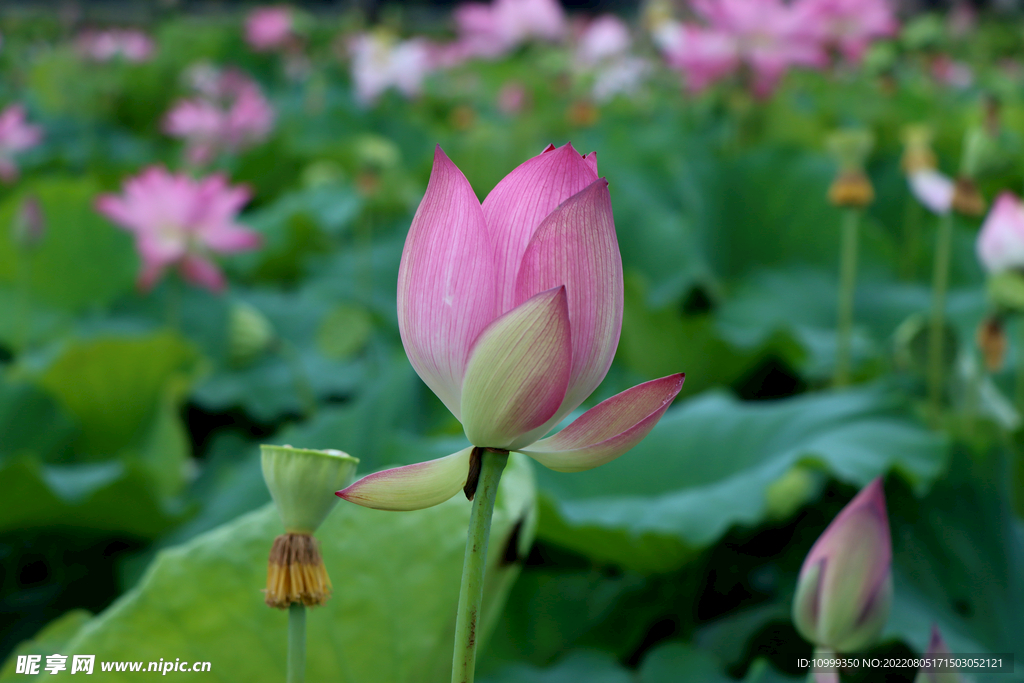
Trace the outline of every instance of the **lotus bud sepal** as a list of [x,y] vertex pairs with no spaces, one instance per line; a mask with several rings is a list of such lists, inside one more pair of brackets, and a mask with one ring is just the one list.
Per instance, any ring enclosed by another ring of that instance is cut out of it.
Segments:
[[816,646],[838,652],[853,652],[871,644],[877,637],[887,621],[892,598],[891,541],[882,483],[879,477],[862,490],[837,516],[815,543],[804,562],[800,572],[793,604],[793,622],[801,635]]

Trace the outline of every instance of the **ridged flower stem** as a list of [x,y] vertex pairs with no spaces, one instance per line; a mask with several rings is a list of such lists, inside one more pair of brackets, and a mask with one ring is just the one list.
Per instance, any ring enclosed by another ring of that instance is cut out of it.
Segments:
[[1015,350],[1016,381],[1015,394],[1016,404],[1019,411],[1024,412],[1024,314],[1018,314],[1016,320],[1018,340],[1018,344]]
[[288,609],[288,647],[287,670],[287,683],[304,683],[306,663],[306,607],[301,603],[292,603]]
[[[808,675],[808,683],[839,683],[839,675],[837,669],[815,671],[813,665]],[[837,654],[826,648],[817,647],[813,656],[815,660],[822,659],[828,659],[836,657]]]
[[953,226],[953,218],[950,212],[941,217],[938,229],[933,270],[932,307],[929,328],[928,366],[928,396],[930,417],[937,423],[940,418],[944,384],[944,347],[945,309],[949,275]]
[[487,552],[491,521],[501,474],[507,463],[508,452],[481,448],[481,460],[479,478],[472,504],[457,615],[452,675],[452,683],[472,683],[474,679],[477,637],[477,632],[482,604]]
[[845,211],[843,219],[840,264],[840,273],[837,334],[837,354],[834,381],[835,387],[842,387],[849,384],[850,376],[853,316],[856,285],[860,213],[858,209],[850,208]]

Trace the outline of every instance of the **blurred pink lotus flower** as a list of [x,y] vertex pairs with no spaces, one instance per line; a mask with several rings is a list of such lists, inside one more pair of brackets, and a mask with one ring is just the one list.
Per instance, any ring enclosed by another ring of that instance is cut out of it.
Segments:
[[895,35],[899,27],[888,0],[798,0],[793,6],[797,22],[826,46],[837,49],[849,61],[859,63],[872,40]]
[[4,109],[0,114],[0,178],[5,182],[11,182],[17,178],[19,174],[15,160],[15,156],[21,152],[35,146],[42,140],[43,130],[38,126],[27,123],[25,108],[20,104],[13,104]]
[[692,92],[701,92],[714,83],[732,74],[741,64],[737,41],[729,34],[695,25],[676,22],[666,22],[659,27],[655,35],[655,41],[663,51],[668,65],[679,70],[684,74],[687,88]]
[[284,6],[267,6],[255,9],[247,16],[245,24],[245,38],[247,42],[255,51],[262,52],[275,50],[287,46],[294,34],[293,14],[291,8]]
[[628,26],[615,15],[607,14],[595,19],[588,25],[579,40],[576,56],[579,63],[586,65],[594,65],[627,53],[631,46],[632,40]]
[[955,191],[955,184],[954,180],[933,169],[923,168],[908,174],[908,182],[912,193],[920,203],[934,213],[940,215],[946,214],[951,210],[953,198]]
[[351,71],[357,100],[364,105],[370,105],[384,92],[392,87],[398,90],[407,97],[414,97],[420,93],[423,80],[435,67],[432,49],[426,41],[419,39],[396,41],[389,36],[377,33],[366,33],[354,37],[348,45],[351,58]]
[[793,622],[800,634],[815,646],[835,652],[853,652],[869,645],[876,639],[887,621],[892,596],[891,543],[889,524],[881,478],[876,478],[860,492],[837,516],[813,545],[801,568],[793,603]]
[[780,0],[692,0],[693,9],[706,22],[706,26],[666,22],[657,28],[655,38],[670,65],[682,71],[690,90],[699,91],[733,72],[742,64],[750,69],[752,90],[759,96],[768,96],[786,71],[795,66],[821,68],[827,65],[827,57],[820,40],[821,26],[811,25],[797,6],[785,4]]
[[628,28],[622,20],[613,15],[604,15],[590,22],[580,37],[577,47],[575,59],[577,69],[593,76],[591,92],[595,101],[605,102],[617,95],[632,95],[640,86],[650,71],[650,64],[644,59],[630,54],[632,39]]
[[79,35],[76,41],[77,49],[81,55],[94,61],[104,62],[119,58],[129,62],[145,62],[151,58],[155,48],[153,41],[143,32],[132,29],[112,29],[98,32],[88,31]]
[[931,76],[941,85],[958,89],[965,89],[971,87],[974,82],[974,72],[968,64],[951,58],[947,55],[937,55],[930,63]]
[[976,247],[979,260],[989,273],[994,274],[1011,270],[1024,271],[1024,205],[1012,192],[1003,192],[996,200],[984,222],[977,239]]
[[188,75],[202,96],[181,100],[173,106],[164,119],[164,132],[171,136],[185,139],[187,144],[187,156],[190,162],[197,165],[207,164],[221,152],[238,152],[263,141],[273,128],[274,111],[260,90],[258,84],[241,72],[233,70],[211,72],[205,69],[195,69]]
[[438,147],[428,187],[409,230],[398,276],[398,320],[404,346],[415,371],[461,422],[472,446],[444,458],[368,475],[338,495],[367,507],[396,510],[418,509],[443,502],[466,486],[474,447],[519,451],[558,471],[571,472],[594,468],[622,455],[648,434],[682,388],[682,373],[641,384],[600,403],[552,437],[541,439],[591,394],[606,375],[618,344],[623,312],[623,276],[607,184],[598,174],[595,154],[581,156],[569,144],[557,149],[551,146],[504,177],[481,204],[463,174]]
[[232,253],[255,249],[261,244],[261,235],[235,222],[237,213],[250,197],[249,189],[239,186],[229,186],[224,175],[212,175],[198,181],[185,174],[172,174],[162,167],[154,166],[125,181],[122,195],[104,194],[97,199],[97,210],[105,216],[134,235],[137,249],[143,262],[138,284],[145,290],[152,288],[169,266],[176,266],[185,280],[214,291],[221,291],[226,283],[220,270],[209,257],[213,253]]
[[513,81],[504,84],[499,91],[497,99],[497,105],[499,110],[508,115],[516,115],[522,111],[529,101],[529,93],[523,84],[519,82]]
[[464,57],[498,57],[532,39],[538,39],[552,41],[560,39],[565,34],[567,26],[565,14],[558,0],[494,0],[493,4],[468,3],[457,8],[454,14],[459,34],[458,44]]
[[[942,667],[937,671],[933,669],[929,670],[922,668],[915,679],[915,683],[963,683],[963,678],[958,672]],[[924,655],[924,659],[949,658],[952,654],[937,625],[933,624],[927,651]]]

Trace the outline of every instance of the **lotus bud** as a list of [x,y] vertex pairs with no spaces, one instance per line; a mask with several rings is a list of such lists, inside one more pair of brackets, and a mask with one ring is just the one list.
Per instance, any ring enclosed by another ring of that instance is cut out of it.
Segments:
[[852,652],[871,644],[877,637],[887,621],[892,596],[891,545],[889,526],[881,478],[877,478],[861,491],[839,514],[815,543],[804,562],[799,575],[793,606],[794,625],[803,637],[817,646],[837,652]]
[[28,196],[21,203],[12,225],[12,231],[15,244],[28,249],[38,246],[44,238],[46,230],[45,217],[39,200],[34,196]]
[[997,372],[1002,369],[1008,344],[1002,320],[997,316],[991,316],[980,322],[976,335],[976,341],[981,351],[986,369],[990,372]]
[[864,172],[864,166],[874,144],[874,137],[870,131],[859,129],[850,129],[836,132],[830,136],[827,143],[828,149],[839,165],[839,173],[827,192],[829,200],[834,206],[860,208],[870,205],[874,198],[874,191],[870,181]]
[[[915,679],[915,683],[963,683],[963,679],[957,671],[938,671],[922,669]],[[933,625],[928,648],[925,658],[949,658],[951,653],[937,626]]]
[[257,308],[245,303],[237,303],[231,307],[228,316],[228,354],[230,363],[238,367],[243,367],[251,363],[269,348],[275,339],[275,333],[270,322]]
[[348,485],[353,478],[358,460],[338,450],[314,450],[265,445],[261,447],[263,475],[287,532],[275,539],[269,558],[265,600],[268,606],[284,609],[297,602],[310,607],[323,604],[330,595],[332,587],[314,533],[337,503],[334,491]]

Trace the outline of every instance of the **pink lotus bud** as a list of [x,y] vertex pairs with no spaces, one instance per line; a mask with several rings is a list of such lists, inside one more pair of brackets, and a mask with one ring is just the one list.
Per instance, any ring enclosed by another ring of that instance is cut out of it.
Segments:
[[15,243],[24,248],[32,248],[37,246],[45,239],[46,227],[45,216],[41,204],[36,196],[30,195],[23,200],[13,222],[13,235]]
[[979,259],[988,272],[994,274],[1007,271],[1024,269],[1024,206],[1016,196],[1009,192],[1003,192],[996,200],[983,224],[977,240],[977,251]]
[[[939,670],[922,669],[915,679],[915,683],[962,683],[963,679],[958,672],[948,670],[943,667]],[[950,657],[951,653],[940,632],[937,625],[933,624],[928,649],[925,655],[925,659]]]
[[871,644],[887,622],[892,593],[891,559],[892,555],[890,533],[881,478],[877,478],[862,490],[837,516],[815,543],[802,566],[793,603],[793,623],[803,637],[817,646],[838,652],[851,652]]
[[[515,169],[496,186],[481,205],[464,175],[438,147],[431,179],[408,234],[398,276],[398,320],[404,347],[417,373],[462,423],[469,441],[476,447],[521,452],[558,471],[578,471],[593,468],[622,455],[647,435],[681,389],[683,375],[674,375],[636,386],[599,404],[553,437],[541,439],[591,394],[607,373],[618,343],[623,311],[623,274],[606,180],[598,177],[595,154],[582,156],[568,145],[547,150]],[[441,503],[466,485],[472,448],[441,459],[369,475],[338,494],[364,506],[386,509],[413,509]]]

